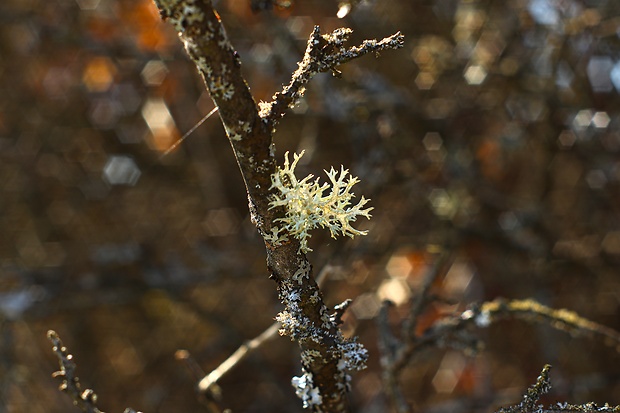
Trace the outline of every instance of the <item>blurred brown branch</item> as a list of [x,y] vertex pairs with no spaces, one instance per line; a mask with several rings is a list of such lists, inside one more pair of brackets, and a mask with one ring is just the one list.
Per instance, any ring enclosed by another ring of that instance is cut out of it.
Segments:
[[217,382],[225,374],[253,351],[257,349],[267,341],[272,339],[277,336],[281,323],[275,322],[258,336],[253,339],[246,342],[241,346],[227,359],[214,370],[199,381],[198,388],[200,392],[208,392]]
[[[79,407],[82,411],[89,413],[104,413],[96,406],[98,397],[92,389],[88,389],[82,390],[79,380],[75,373],[77,366],[73,359],[73,355],[69,353],[67,348],[63,344],[60,338],[55,331],[49,329],[47,336],[53,346],[53,350],[59,360],[60,370],[53,373],[52,377],[58,377],[62,379],[62,383],[59,387],[60,390],[68,394],[72,399],[74,404]],[[124,413],[136,413],[133,409],[127,408]]]
[[[461,314],[439,320],[416,336],[414,330],[404,329],[405,339],[401,342],[393,336],[388,325],[389,304],[384,304],[378,318],[380,333],[380,347],[382,355],[383,378],[387,392],[396,410],[400,413],[410,412],[411,408],[406,401],[398,383],[398,377],[402,371],[421,350],[431,347],[450,347],[477,352],[482,345],[470,329],[474,328],[485,328],[496,322],[509,318],[521,319],[530,322],[543,323],[572,335],[586,335],[612,346],[620,352],[620,333],[610,328],[591,321],[565,309],[553,309],[530,299],[522,300],[512,300],[496,299],[496,300],[472,306]],[[423,297],[429,295],[429,286],[437,275],[436,270],[441,267],[436,265],[427,275],[421,287],[420,293],[414,297],[410,317],[415,317],[421,314],[421,302],[429,299]],[[415,325],[415,321],[404,320],[404,324]],[[531,411],[527,410],[514,410],[520,412]]]
[[407,402],[398,383],[398,376],[405,365],[402,361],[402,348],[412,348],[415,344],[415,331],[419,318],[432,299],[430,292],[431,287],[434,281],[449,268],[454,258],[453,252],[444,251],[435,261],[424,277],[418,291],[411,299],[411,305],[408,317],[404,319],[402,328],[403,342],[399,341],[392,333],[388,323],[389,302],[384,302],[377,318],[379,333],[379,347],[381,351],[381,357],[382,373],[386,391],[398,413],[405,413],[410,412],[411,408]]
[[593,403],[586,403],[579,405],[574,405],[567,403],[558,403],[554,406],[544,407],[538,403],[540,398],[544,395],[548,393],[551,388],[551,383],[549,377],[550,365],[545,365],[537,379],[535,384],[528,388],[521,402],[516,405],[499,409],[496,413],[570,413],[574,412],[589,413],[600,413],[605,412],[616,413],[620,412],[620,406],[613,407],[607,404],[603,406],[598,406]]

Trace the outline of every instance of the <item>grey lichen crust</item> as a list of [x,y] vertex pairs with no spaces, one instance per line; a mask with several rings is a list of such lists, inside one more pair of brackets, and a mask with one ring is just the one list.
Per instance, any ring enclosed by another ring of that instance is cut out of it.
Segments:
[[338,360],[336,370],[332,379],[337,383],[338,390],[342,392],[349,390],[350,377],[349,372],[366,368],[368,352],[355,338],[345,338],[337,327],[335,316],[330,315],[326,306],[322,304],[319,309],[321,325],[316,325],[304,312],[303,307],[305,302],[316,303],[320,301],[319,292],[308,288],[311,266],[306,260],[302,260],[300,267],[292,279],[283,281],[280,288],[280,300],[285,306],[285,310],[279,313],[275,319],[281,323],[280,334],[289,336],[293,341],[297,341],[302,347],[302,376],[292,378],[292,384],[297,394],[301,399],[305,408],[320,406],[323,402],[324,396],[312,372],[312,367],[317,364],[324,364],[328,362],[320,351],[313,349],[313,345],[323,346],[326,338],[333,342],[331,354],[331,359]]

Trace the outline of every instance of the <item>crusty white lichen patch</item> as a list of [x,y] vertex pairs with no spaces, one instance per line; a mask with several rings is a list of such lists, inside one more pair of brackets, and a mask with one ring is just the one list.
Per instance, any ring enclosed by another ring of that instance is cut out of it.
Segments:
[[[334,380],[341,392],[348,391],[351,378],[348,372],[365,369],[368,356],[367,350],[354,338],[345,338],[337,327],[334,316],[330,316],[327,307],[321,303],[319,291],[310,287],[307,279],[310,275],[310,266],[306,259],[302,259],[299,264],[299,268],[291,278],[281,281],[279,290],[280,299],[285,306],[284,310],[278,314],[276,318],[281,324],[280,334],[288,336],[302,345],[302,376],[293,378],[293,383],[297,394],[302,400],[305,407],[309,408],[322,401],[319,390],[313,383],[311,370],[312,366],[337,363],[337,370],[334,376]],[[316,323],[303,312],[309,302],[319,306],[319,319]],[[324,345],[327,339],[333,343],[324,353],[307,345],[311,342]]]
[[210,93],[215,96],[218,96],[225,100],[229,100],[233,98],[235,91],[234,85],[228,81],[229,70],[225,64],[221,65],[219,73],[214,70],[207,62],[205,58],[204,60],[199,61],[199,66],[204,73]]
[[206,17],[198,4],[197,0],[158,0],[157,3],[160,9],[176,29],[186,49],[200,70],[204,74],[210,93],[225,100],[233,99],[235,92],[235,86],[229,81],[230,70],[224,64],[217,70],[210,65],[196,41],[196,37],[200,37],[201,41],[209,41],[217,38],[217,46],[228,54],[232,53],[233,49],[227,37],[225,30],[221,24],[214,25],[210,20],[206,24],[206,29],[196,24],[205,21]]
[[[279,331],[281,335],[289,336],[293,341],[302,342],[310,340],[320,344],[326,331],[329,331],[329,325],[324,325],[316,326],[313,322],[307,315],[303,313],[301,305],[304,292],[304,288],[308,288],[308,283],[303,281],[309,277],[310,266],[304,259],[304,262],[307,266],[302,265],[290,280],[283,280],[280,286],[280,301],[285,305],[285,309],[276,315],[276,320],[280,322],[281,326]],[[325,316],[329,317],[327,308],[323,305],[320,310],[322,320]]]
[[188,26],[200,22],[204,21],[204,15],[201,9],[196,4],[196,0],[159,0],[157,3],[159,7],[164,13],[177,32],[181,34],[185,31]]
[[356,221],[359,216],[370,218],[370,211],[374,208],[362,208],[370,201],[362,196],[358,203],[354,205],[351,202],[355,195],[351,190],[354,185],[359,182],[358,178],[349,175],[349,171],[342,166],[339,172],[333,168],[325,172],[329,179],[329,183],[320,183],[319,179],[313,180],[314,175],[309,175],[299,181],[295,175],[295,168],[299,160],[303,155],[303,151],[300,155],[294,154],[294,160],[290,164],[287,151],[285,158],[284,166],[272,174],[272,184],[271,189],[276,189],[275,197],[270,203],[270,208],[281,206],[286,208],[286,216],[275,220],[282,225],[283,233],[291,234],[300,241],[300,252],[306,253],[313,250],[308,246],[309,232],[316,228],[328,228],[333,239],[338,235],[345,235],[352,238],[357,235],[366,235],[368,231],[360,231],[351,226],[352,222]]
[[233,140],[234,141],[240,141],[243,139],[243,135],[233,128],[230,127],[226,124],[224,124],[225,130],[229,139]]
[[322,404],[322,397],[318,388],[313,381],[313,376],[311,372],[308,372],[302,369],[302,376],[298,377],[293,377],[291,381],[292,384],[295,389],[296,395],[302,400],[304,408],[310,408]]

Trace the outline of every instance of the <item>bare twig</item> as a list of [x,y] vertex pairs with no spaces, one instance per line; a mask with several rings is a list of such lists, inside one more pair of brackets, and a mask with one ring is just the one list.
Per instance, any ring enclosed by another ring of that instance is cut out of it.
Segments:
[[53,373],[52,376],[62,378],[62,382],[58,389],[68,394],[72,398],[75,405],[85,412],[90,413],[104,413],[96,407],[97,400],[97,396],[92,389],[88,389],[82,390],[79,378],[75,375],[76,367],[73,357],[68,351],[55,331],[49,329],[47,336],[53,345],[53,350],[59,360],[60,370]]
[[267,341],[277,336],[280,325],[277,321],[255,338],[246,342],[241,346],[227,359],[214,370],[199,381],[198,388],[200,392],[206,392],[216,385],[217,381],[254,350],[258,348]]
[[261,116],[268,120],[273,128],[288,108],[295,104],[297,100],[303,96],[306,84],[318,73],[331,71],[337,74],[337,66],[356,58],[372,52],[377,52],[387,49],[397,49],[402,47],[404,43],[404,36],[399,32],[381,40],[365,40],[361,45],[347,48],[344,45],[352,33],[352,29],[342,28],[338,29],[327,35],[321,35],[319,26],[315,26],[308,41],[304,57],[293,75],[289,85],[285,86],[283,90],[275,94],[272,102],[261,104]]
[[460,317],[465,320],[470,317],[478,327],[485,327],[491,323],[507,318],[517,318],[535,322],[545,323],[556,329],[564,331],[572,335],[586,335],[599,340],[605,344],[613,347],[620,352],[620,333],[610,328],[586,319],[571,311],[564,309],[553,309],[530,299],[520,300],[509,300],[497,299],[490,302],[483,303],[478,310],[474,308],[464,312]]
[[511,300],[497,299],[480,305],[474,305],[460,315],[449,317],[434,324],[422,333],[416,340],[416,345],[402,350],[398,357],[397,363],[407,363],[414,354],[425,348],[432,346],[438,346],[443,347],[458,343],[462,334],[472,327],[485,328],[496,322],[508,318],[516,318],[531,322],[545,323],[556,329],[564,331],[572,335],[586,335],[596,339],[600,339],[604,344],[612,346],[620,352],[620,333],[610,328],[588,320],[566,309],[553,309],[530,299],[520,300]]
[[[62,382],[59,389],[69,395],[72,399],[74,404],[83,411],[89,413],[103,413],[97,406],[97,396],[92,389],[88,389],[82,390],[79,380],[75,373],[77,367],[72,356],[68,351],[55,331],[49,329],[47,336],[53,346],[53,350],[59,360],[60,370],[53,373],[52,376],[61,378]],[[139,413],[129,407],[124,413]]]
[[607,404],[603,406],[598,406],[593,403],[587,403],[580,405],[574,405],[567,403],[558,403],[554,406],[544,407],[538,403],[541,397],[549,392],[551,388],[551,383],[549,377],[550,365],[545,365],[535,384],[528,388],[521,402],[516,405],[504,408],[500,408],[496,413],[591,413],[604,413],[602,412],[616,413],[620,412],[620,406],[613,407]]
[[[205,408],[208,413],[219,413],[226,410],[220,406],[222,395],[221,388],[217,383],[213,383],[206,391],[202,392],[198,389],[199,393],[198,400]],[[203,371],[189,351],[185,350],[177,350],[175,354],[175,358],[183,363],[197,382],[205,375]]]
[[414,348],[416,339],[415,332],[419,318],[432,298],[430,291],[433,282],[449,267],[453,259],[453,253],[446,251],[439,256],[425,275],[418,291],[411,301],[411,306],[408,317],[404,320],[402,330],[403,342],[398,341],[392,334],[388,321],[389,302],[384,303],[377,319],[379,331],[379,346],[381,353],[382,376],[386,392],[398,413],[407,413],[411,411],[411,406],[407,403],[398,383],[398,377],[405,364],[404,359],[400,356],[405,348]]

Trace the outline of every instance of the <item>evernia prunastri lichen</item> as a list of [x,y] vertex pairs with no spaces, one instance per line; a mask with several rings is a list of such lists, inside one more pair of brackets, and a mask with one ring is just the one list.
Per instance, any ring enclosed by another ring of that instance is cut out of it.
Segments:
[[352,227],[351,223],[355,222],[360,215],[369,219],[372,208],[362,208],[370,201],[362,196],[358,203],[354,205],[351,202],[355,195],[351,190],[354,185],[359,182],[358,178],[350,175],[348,170],[341,167],[339,172],[332,167],[329,171],[325,171],[330,182],[320,183],[319,179],[310,174],[299,181],[294,172],[296,165],[305,152],[294,154],[293,163],[289,162],[288,151],[285,155],[284,167],[278,167],[272,178],[272,189],[276,188],[276,197],[270,204],[271,209],[282,205],[286,208],[286,217],[275,220],[280,226],[274,233],[271,241],[277,243],[287,240],[286,234],[290,234],[300,241],[300,252],[306,253],[311,250],[308,245],[309,232],[316,228],[328,228],[333,239],[338,235],[345,235],[352,238],[357,235],[366,235],[368,231],[361,231]]

